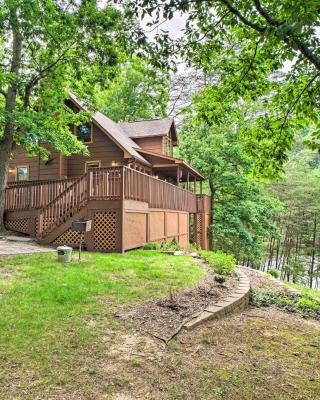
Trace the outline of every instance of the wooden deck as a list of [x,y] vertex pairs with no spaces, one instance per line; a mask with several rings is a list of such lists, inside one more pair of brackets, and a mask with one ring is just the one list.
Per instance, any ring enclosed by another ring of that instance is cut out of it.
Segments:
[[[20,230],[48,243],[55,241],[58,234],[62,234],[68,229],[75,218],[82,217],[92,217],[89,211],[93,207],[101,213],[107,210],[116,210],[117,224],[121,223],[121,228],[116,228],[122,232],[120,236],[125,234],[123,225],[124,217],[120,215],[127,208],[134,210],[139,214],[141,219],[141,213],[148,213],[152,210],[171,210],[183,214],[195,214],[199,213],[206,214],[210,213],[210,197],[203,195],[198,195],[169,183],[155,178],[148,175],[126,167],[108,167],[90,171],[78,178],[52,181],[19,182],[9,183],[6,192],[6,221],[9,229]],[[128,242],[135,243],[129,237]],[[148,239],[147,234],[149,227],[146,231],[146,240]],[[142,238],[139,243],[143,244]],[[121,248],[126,247],[122,244]],[[164,224],[168,224],[167,220]]]

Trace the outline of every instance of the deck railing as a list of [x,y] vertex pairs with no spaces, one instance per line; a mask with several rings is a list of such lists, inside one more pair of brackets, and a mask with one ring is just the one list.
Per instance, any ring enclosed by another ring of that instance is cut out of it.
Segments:
[[123,167],[109,167],[105,168],[98,168],[93,170],[89,172],[88,176],[89,182],[88,181],[89,193],[89,198],[96,200],[109,200],[120,199],[121,195]]
[[76,179],[63,179],[65,180],[47,181],[40,181],[16,182],[8,183],[8,186],[6,190],[5,206],[6,210],[32,209],[36,209],[44,207],[56,198],[61,193],[76,181]]
[[196,195],[184,189],[178,187],[172,184],[128,168],[124,168],[124,198],[127,199],[141,201],[148,203],[150,208],[156,208],[171,209],[183,211],[187,211],[193,213],[197,212],[197,202]]
[[207,212],[210,203],[207,196],[200,196],[172,184],[126,167],[107,167],[90,171],[81,178],[53,181],[10,183],[6,191],[6,210],[37,209],[47,210],[45,216],[50,219],[54,217],[64,218],[65,212],[69,212],[70,206],[74,207],[83,201],[84,197],[88,200],[112,200],[123,199],[147,202],[150,208],[159,208],[186,211],[191,213],[200,212]]

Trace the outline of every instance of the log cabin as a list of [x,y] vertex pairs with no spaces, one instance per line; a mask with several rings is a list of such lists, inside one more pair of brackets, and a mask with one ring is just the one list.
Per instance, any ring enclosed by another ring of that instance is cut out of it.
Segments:
[[[161,242],[175,238],[183,248],[188,246],[191,237],[202,248],[207,249],[209,244],[207,231],[210,219],[210,197],[202,194],[202,182],[204,178],[198,171],[185,161],[173,156],[173,148],[178,146],[177,132],[173,118],[168,118],[120,123],[116,123],[98,111],[92,115],[90,122],[77,126],[70,127],[77,138],[88,146],[89,156],[76,155],[66,156],[53,149],[48,160],[43,160],[39,157],[29,157],[20,146],[15,149],[9,168],[5,205],[5,222],[7,229],[29,235],[43,244],[79,246],[79,232],[72,231],[72,222],[81,219],[92,219],[92,230],[83,235],[83,244],[89,251],[121,252],[142,246],[148,242]],[[72,94],[66,104],[76,112],[83,109],[83,104]]]

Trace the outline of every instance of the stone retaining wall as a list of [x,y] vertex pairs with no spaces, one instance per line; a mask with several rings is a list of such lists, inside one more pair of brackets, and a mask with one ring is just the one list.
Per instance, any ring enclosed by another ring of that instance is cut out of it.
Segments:
[[191,319],[191,320],[184,324],[183,328],[187,330],[191,330],[197,326],[209,320],[214,319],[219,319],[229,314],[242,311],[247,307],[249,303],[250,289],[250,281],[248,277],[243,274],[239,278],[239,283],[237,289],[226,297],[227,298],[222,299],[213,305],[209,306],[198,315]]

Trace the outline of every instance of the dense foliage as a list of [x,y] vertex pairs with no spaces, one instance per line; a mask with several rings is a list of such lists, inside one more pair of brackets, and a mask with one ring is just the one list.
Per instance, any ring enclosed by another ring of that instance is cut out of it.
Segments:
[[300,281],[311,286],[317,285],[320,274],[320,254],[319,239],[320,229],[319,218],[320,206],[319,202],[320,190],[320,161],[318,153],[307,149],[301,144],[307,132],[303,132],[292,153],[285,169],[285,173],[280,180],[265,185],[269,192],[280,200],[284,206],[282,212],[276,217],[275,222],[279,228],[280,235],[271,235],[267,249],[267,256],[262,268],[266,270],[274,267],[281,272],[281,277],[293,281]]
[[[200,254],[214,271],[214,272],[220,276],[230,275],[235,269],[236,264],[236,260],[232,255],[221,252],[201,251]],[[218,280],[220,279],[219,277]],[[222,278],[221,281],[223,280]],[[224,282],[219,282],[222,283]]]
[[235,255],[238,260],[249,259],[253,262],[258,262],[264,254],[264,245],[270,235],[276,233],[276,229],[273,223],[273,217],[278,208],[278,203],[259,186],[250,176],[252,161],[247,155],[244,149],[244,144],[233,122],[233,114],[229,113],[229,121],[223,126],[207,124],[202,115],[197,114],[197,109],[202,106],[203,99],[200,93],[195,99],[193,109],[189,110],[189,117],[183,126],[179,136],[180,142],[181,155],[188,160],[208,178],[208,190],[212,197],[212,224],[209,229],[212,239],[212,249],[224,251]]
[[256,290],[252,290],[250,296],[250,304],[256,307],[262,307],[275,306],[287,312],[294,313],[299,313],[306,317],[311,317],[316,319],[320,319],[320,302],[307,296],[296,293],[286,292],[264,291]]
[[166,116],[168,99],[168,84],[166,75],[157,69],[153,68],[144,61],[137,59],[133,59],[125,62],[121,67],[119,73],[106,89],[102,91],[98,91],[95,96],[97,108],[114,121],[135,121],[143,119],[152,119]]
[[[295,1],[287,0],[276,2],[272,0],[236,1],[226,0],[190,1],[182,0],[123,0],[127,4],[131,2],[130,13],[144,16],[148,13],[153,19],[153,25],[160,24],[163,19],[171,19],[180,11],[186,19],[186,26],[183,37],[172,44],[168,38],[168,32],[164,31],[155,37],[159,43],[171,50],[174,45],[176,53],[183,57],[189,65],[193,65],[213,77],[213,81],[206,89],[204,94],[207,98],[205,105],[205,112],[208,123],[222,124],[231,104],[235,101],[245,102],[247,111],[242,115],[251,123],[242,132],[248,143],[248,151],[257,160],[254,166],[255,174],[261,176],[273,176],[279,172],[287,159],[287,151],[294,143],[295,131],[303,126],[312,126],[309,142],[315,147],[319,147],[319,121],[318,116],[320,64],[320,41],[317,31],[319,27],[319,5],[317,0],[299,0]],[[211,92],[218,90],[213,101]]]

